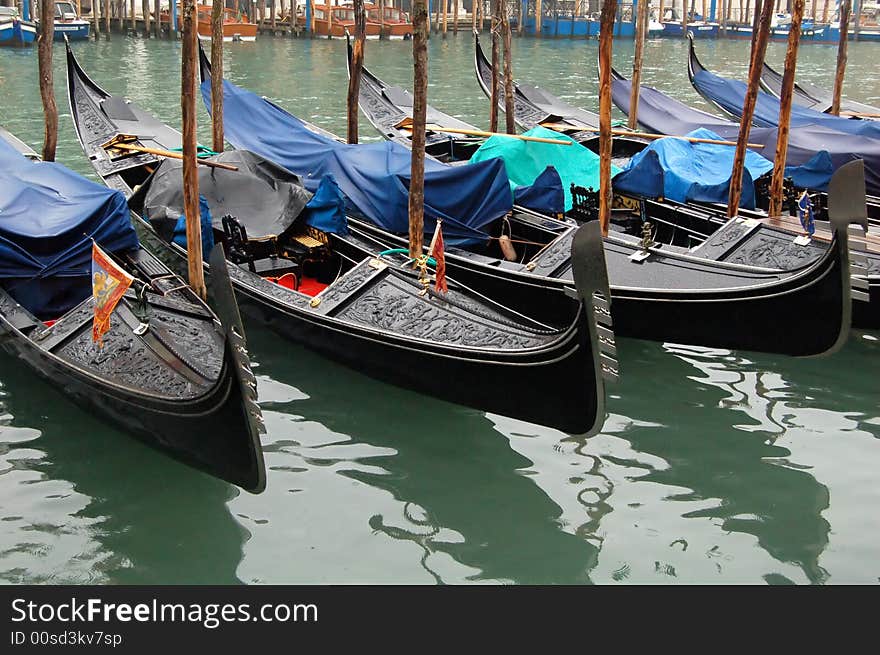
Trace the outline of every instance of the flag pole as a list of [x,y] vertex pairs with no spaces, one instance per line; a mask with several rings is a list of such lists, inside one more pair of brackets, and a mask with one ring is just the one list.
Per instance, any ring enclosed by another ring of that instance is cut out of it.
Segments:
[[413,123],[411,153],[411,174],[409,198],[409,255],[415,262],[422,256],[424,223],[424,162],[425,154],[427,91],[427,13],[426,0],[412,0],[414,81],[413,88]]
[[181,92],[183,163],[184,208],[186,228],[189,285],[204,300],[207,296],[204,277],[199,199],[197,159],[196,108],[195,100],[197,47],[196,10],[194,0],[183,0],[182,11],[182,59]]
[[805,6],[805,0],[792,0],[791,11],[791,18],[780,99],[779,123],[772,178],[770,189],[770,202],[768,212],[769,216],[776,216],[782,214],[782,203],[784,172],[787,154],[793,93],[798,49],[801,32],[802,19]]

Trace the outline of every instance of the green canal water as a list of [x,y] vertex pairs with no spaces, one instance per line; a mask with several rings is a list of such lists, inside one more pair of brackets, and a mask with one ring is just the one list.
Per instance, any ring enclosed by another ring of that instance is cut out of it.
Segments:
[[[268,491],[255,497],[177,464],[87,414],[5,356],[0,357],[0,581],[15,583],[877,583],[880,572],[880,333],[855,332],[844,350],[828,358],[804,360],[628,340],[619,341],[621,382],[609,388],[608,418],[600,435],[585,439],[456,406],[376,382],[248,325],[248,335],[269,433],[265,437]],[[234,44],[226,48],[226,70],[232,80],[329,129],[344,133],[344,43],[263,38],[254,44]],[[179,45],[117,36],[74,46],[85,68],[107,89],[130,97],[172,124],[179,121]],[[515,74],[587,108],[596,107],[596,42],[514,40]],[[471,40],[463,35],[430,41],[430,103],[483,127],[489,110],[472,72]],[[43,139],[35,52],[1,50],[0,55],[0,123],[36,147]],[[644,80],[694,105],[703,106],[686,80],[684,42],[664,40],[647,44]],[[880,46],[851,43],[846,93],[855,99],[880,105]],[[367,65],[388,81],[410,86],[410,43],[369,42],[366,48]],[[62,47],[56,47],[55,81],[61,114],[58,160],[84,174],[92,173],[74,138],[67,107]],[[743,77],[747,62],[747,42],[700,43],[700,56],[713,69]],[[809,44],[801,49],[799,75],[817,84],[831,85],[835,47]],[[630,67],[632,43],[616,42],[615,63],[623,71]],[[773,43],[767,61],[781,66],[785,44]],[[207,116],[201,111],[203,141],[208,143]]]

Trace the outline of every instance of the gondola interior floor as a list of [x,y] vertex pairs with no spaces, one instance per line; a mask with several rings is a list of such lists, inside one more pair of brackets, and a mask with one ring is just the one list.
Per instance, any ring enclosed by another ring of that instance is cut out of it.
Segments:
[[287,273],[278,277],[267,277],[266,279],[288,289],[297,291],[311,297],[315,296],[324,290],[328,285],[316,279],[305,276],[298,280],[296,275],[292,273]]

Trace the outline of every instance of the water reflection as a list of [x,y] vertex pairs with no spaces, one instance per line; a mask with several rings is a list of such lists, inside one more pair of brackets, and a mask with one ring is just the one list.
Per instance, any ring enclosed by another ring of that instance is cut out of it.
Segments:
[[[285,413],[269,413],[270,442],[266,448],[271,476],[268,504],[278,509],[277,495],[287,494],[285,509],[268,518],[267,532],[256,527],[242,568],[265,573],[268,550],[274,548],[280,530],[290,532],[294,540],[284,540],[291,560],[305,559],[288,574],[294,579],[361,580],[441,582],[479,581],[516,582],[584,582],[597,553],[593,544],[559,530],[559,510],[532,480],[518,472],[530,462],[514,452],[484,414],[383,385],[329,363],[305,351],[273,348],[271,335],[251,330],[250,342],[259,359],[265,388],[290,380],[309,397],[293,392],[286,399]],[[334,535],[349,540],[339,547],[358,550],[355,559],[337,552]],[[395,566],[379,571],[375,562],[386,558],[397,552]],[[243,496],[233,503],[234,509],[246,504],[251,512],[258,504]],[[324,551],[318,554],[305,550],[306,544],[321,542]],[[340,569],[331,563],[335,555],[345,559],[345,569]],[[322,504],[320,513],[309,506],[314,501]],[[308,515],[307,527],[294,525]],[[324,566],[309,567],[317,560]],[[283,482],[275,473],[283,471]]]
[[235,488],[180,465],[80,410],[64,396],[36,378],[6,355],[0,356],[0,522],[0,580],[31,583],[228,584],[237,582],[236,570],[247,534],[228,513],[225,503],[236,493]]

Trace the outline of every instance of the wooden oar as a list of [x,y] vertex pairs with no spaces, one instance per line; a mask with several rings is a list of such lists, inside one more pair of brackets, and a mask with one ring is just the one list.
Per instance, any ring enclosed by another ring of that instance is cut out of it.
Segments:
[[856,117],[865,118],[880,118],[880,113],[864,113],[849,111],[841,111],[840,114],[845,115]]
[[[118,137],[106,142],[102,147],[107,150],[114,149],[151,154],[168,158],[183,160],[183,155],[179,152],[170,151],[139,146],[117,140]],[[226,163],[197,159],[198,164],[210,167],[234,171],[238,171],[238,167]]]
[[[439,132],[485,137],[490,137],[495,136],[512,138],[527,141],[569,146],[572,145],[572,141],[529,136],[517,134],[511,134],[496,132],[443,127],[431,124],[427,124],[426,129],[430,131]],[[411,130],[411,127],[407,125],[397,125],[402,129]]]
[[[731,141],[707,139],[701,138],[638,132],[622,130],[611,130],[612,135],[619,136],[637,137],[649,139],[671,138],[682,139],[692,143],[702,143],[731,146],[735,146],[736,142]],[[598,133],[599,129],[594,127],[559,123],[541,123],[541,126],[558,131],[564,130],[583,131]],[[762,149],[764,144],[748,143],[746,147],[758,149]]]

